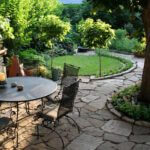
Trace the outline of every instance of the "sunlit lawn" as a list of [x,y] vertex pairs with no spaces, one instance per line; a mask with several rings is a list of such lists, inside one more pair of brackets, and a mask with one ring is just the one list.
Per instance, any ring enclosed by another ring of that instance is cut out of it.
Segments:
[[[80,69],[79,75],[98,75],[99,73],[99,62],[98,64],[99,59],[98,56],[81,56],[75,55],[77,56],[65,56],[55,57],[53,63],[53,67],[61,67],[63,69],[64,62],[65,63],[72,64],[81,68]],[[104,56],[102,56],[102,74],[111,74],[117,72],[122,68],[124,64],[119,60],[117,59]]]

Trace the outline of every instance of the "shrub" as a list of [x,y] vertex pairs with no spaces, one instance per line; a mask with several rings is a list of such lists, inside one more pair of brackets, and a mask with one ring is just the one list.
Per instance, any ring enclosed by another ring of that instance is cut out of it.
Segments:
[[0,41],[2,42],[4,40],[10,39],[14,39],[13,30],[13,29],[14,28],[10,27],[10,24],[9,19],[5,18],[2,16],[0,16]]
[[114,31],[109,24],[107,24],[104,22],[100,20],[97,20],[95,23],[93,19],[89,18],[84,21],[83,20],[79,23],[78,28],[78,30],[81,35],[81,42],[85,47],[94,48],[100,48],[107,47],[110,43],[111,39],[112,40],[114,36]]
[[145,53],[146,43],[146,38],[142,38],[141,43],[139,43],[139,44],[135,46],[134,53],[135,56],[140,57],[145,57]]
[[45,65],[45,61],[43,56],[38,53],[37,52],[35,49],[29,49],[25,50],[19,52],[19,57],[24,64],[24,65],[28,67],[40,65]]
[[48,48],[52,48],[52,47],[56,42],[64,40],[64,39],[66,35],[70,30],[70,28],[71,28],[69,23],[67,22],[63,22],[65,21],[60,20],[60,18],[54,15],[49,15],[45,16],[42,16],[39,21],[38,27],[39,31],[37,35],[37,40],[43,41],[46,47]]
[[[18,49],[27,48],[31,46],[31,43],[33,47],[38,44],[35,38],[36,37],[39,30],[38,30],[37,26],[40,26],[39,19],[40,21],[40,18],[44,16],[44,17],[49,15],[54,14],[60,15],[61,13],[61,5],[59,1],[60,0],[1,0],[0,3],[0,13],[1,15],[6,17],[9,18],[11,26],[13,27],[14,31],[15,39],[10,41],[5,41],[6,45],[7,43],[8,48]],[[53,33],[55,31],[54,29]]]
[[50,78],[51,72],[46,68],[48,67],[42,66],[38,66],[37,71],[36,70],[35,75],[44,77],[49,78]]
[[143,120],[150,121],[150,106],[148,105],[143,104],[141,103],[137,103],[137,97],[139,93],[140,89],[140,85],[134,85],[136,86],[132,86],[127,88],[116,94],[112,97],[112,103],[116,109],[123,113],[124,114],[136,120]]
[[127,35],[127,31],[122,29],[119,29],[115,31],[115,40],[114,38],[111,42],[110,48],[113,49],[115,49],[119,51],[132,52],[133,52],[137,45],[138,47],[139,43],[138,40],[134,38],[130,39]]

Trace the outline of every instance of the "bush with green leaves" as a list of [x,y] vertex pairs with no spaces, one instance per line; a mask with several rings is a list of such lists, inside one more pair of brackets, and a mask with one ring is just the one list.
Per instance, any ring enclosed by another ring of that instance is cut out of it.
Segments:
[[144,103],[140,103],[138,102],[137,104],[137,97],[140,91],[140,85],[135,85],[130,87],[129,87],[123,90],[116,94],[112,97],[112,103],[115,108],[119,111],[125,115],[126,115],[136,120],[143,120],[150,121],[150,106],[148,105],[142,104]]
[[9,19],[5,18],[2,16],[0,16],[0,42],[1,42],[5,41],[3,40],[14,39],[13,30],[13,29],[10,25]]
[[38,40],[43,41],[46,47],[48,48],[52,48],[54,44],[55,43],[59,41],[60,41],[64,40],[65,37],[68,32],[69,32],[71,28],[70,23],[62,21],[58,16],[52,15],[48,15],[46,16],[41,16],[41,18],[39,20],[38,28],[39,28],[37,36]]
[[45,65],[46,62],[45,61],[44,56],[38,53],[37,52],[35,49],[28,49],[26,50],[20,51],[19,53],[19,57],[23,63],[25,67],[29,67],[41,65]]
[[128,36],[128,34],[126,30],[122,29],[119,29],[115,31],[115,40],[114,38],[111,42],[110,49],[114,49],[119,51],[132,52],[133,52],[135,48],[139,45],[139,41],[138,40],[134,38],[130,39]]
[[39,18],[42,16],[46,16],[51,14],[55,14],[60,15],[61,13],[61,5],[59,1],[57,0],[4,0],[0,1],[0,15],[9,18],[12,28],[13,26],[15,39],[10,41],[5,41],[7,45],[8,48],[18,49],[32,47],[37,44],[37,40],[33,38],[38,35],[37,34],[38,28],[36,28],[39,24]]
[[135,56],[140,57],[145,57],[146,41],[146,38],[144,38],[146,37],[142,38],[141,42],[139,42],[139,44],[135,46],[134,53]]
[[81,36],[81,42],[83,45],[84,46],[91,48],[102,48],[107,47],[110,43],[111,39],[112,40],[114,36],[114,31],[109,24],[107,24],[104,22],[100,20],[94,21],[93,19],[89,18],[84,21],[84,20],[81,21],[78,26],[78,30]]

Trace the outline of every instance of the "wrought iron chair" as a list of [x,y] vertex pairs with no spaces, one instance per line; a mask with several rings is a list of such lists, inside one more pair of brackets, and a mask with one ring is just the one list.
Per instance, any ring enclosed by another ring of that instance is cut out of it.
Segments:
[[59,97],[61,94],[64,86],[66,86],[70,85],[76,81],[77,81],[78,77],[78,72],[79,74],[80,67],[75,66],[70,64],[64,63],[63,75],[62,76],[60,85],[60,89],[56,96],[54,98],[48,97],[46,98],[51,101],[59,99]]
[[[57,95],[56,92],[54,96],[47,96],[46,99],[42,99],[42,104],[38,105],[37,108],[40,109],[38,108],[42,109],[44,108],[46,103],[52,104],[53,103],[57,103],[60,99],[60,98],[62,95],[63,87],[70,85],[76,81],[78,80],[78,74],[80,69],[81,68],[70,64],[64,63],[63,75],[62,76],[60,84],[60,88],[58,92],[57,91]],[[79,112],[78,108],[77,111]]]
[[[5,117],[0,117],[0,134],[4,134],[2,133],[6,132],[8,136],[7,135],[7,139],[6,138],[2,141],[0,142],[0,146],[4,145],[3,144],[3,142],[10,138],[11,135],[12,135],[12,128],[16,129],[16,125],[15,124],[12,120],[11,118]],[[16,136],[13,136],[11,138],[14,138]],[[14,133],[15,135],[15,131],[14,129]]]
[[[56,127],[56,123],[59,122],[60,119],[65,116],[66,117],[74,122],[78,130],[78,132],[80,132],[80,128],[77,123],[76,123],[74,119],[73,119],[67,114],[73,111],[74,103],[75,98],[78,91],[79,83],[79,81],[77,81],[66,87],[63,87],[62,97],[59,103],[52,109],[52,107],[50,106],[45,106],[45,108],[44,110],[37,113],[36,116],[37,118],[41,118],[43,119],[42,124],[43,127],[53,130],[60,138],[62,142],[64,149],[64,144],[63,139],[59,133],[48,125],[53,124],[55,128]],[[39,125],[37,125],[37,130],[38,136],[39,138]]]
[[78,77],[78,72],[79,74],[80,67],[75,66],[70,64],[64,63],[64,66],[62,79],[62,81],[65,77],[70,76]]

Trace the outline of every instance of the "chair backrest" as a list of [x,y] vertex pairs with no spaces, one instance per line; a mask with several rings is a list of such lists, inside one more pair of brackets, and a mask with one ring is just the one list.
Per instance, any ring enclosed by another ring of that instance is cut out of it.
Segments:
[[69,109],[70,113],[73,109],[74,103],[78,90],[79,84],[79,80],[66,87],[63,87],[62,97],[59,108],[58,112],[58,116],[59,116],[59,112],[63,111],[61,110],[65,108]]
[[63,75],[61,81],[61,86],[64,87],[62,86],[66,86],[70,85],[76,81],[77,81],[78,77],[78,75],[80,67],[79,67],[72,65],[64,63]]
[[80,67],[79,67],[69,64],[64,63],[63,76],[62,78],[64,78],[68,76],[78,76],[79,71]]

